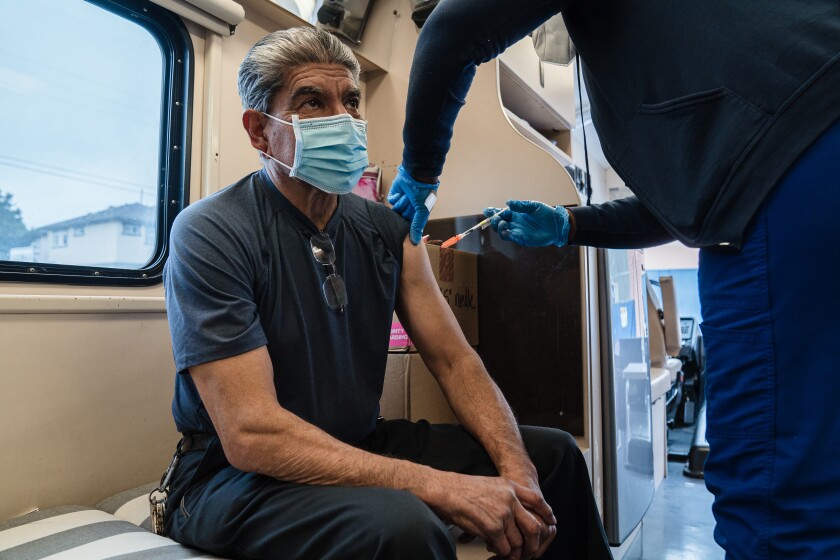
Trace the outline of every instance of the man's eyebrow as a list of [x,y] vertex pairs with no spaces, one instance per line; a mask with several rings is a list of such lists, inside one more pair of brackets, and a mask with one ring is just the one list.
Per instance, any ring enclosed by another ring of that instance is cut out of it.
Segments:
[[361,91],[359,88],[355,88],[349,91],[345,94],[349,97],[361,97]]
[[318,87],[312,86],[303,86],[294,91],[291,97],[294,99],[305,96],[312,95],[323,95],[324,91],[323,89]]

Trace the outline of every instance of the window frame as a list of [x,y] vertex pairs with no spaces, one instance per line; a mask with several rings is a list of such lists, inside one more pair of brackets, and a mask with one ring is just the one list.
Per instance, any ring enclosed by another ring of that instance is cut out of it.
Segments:
[[142,269],[111,268],[51,263],[21,262],[0,260],[0,282],[42,282],[58,284],[113,286],[144,286],[158,284],[162,281],[163,268],[168,254],[169,237],[174,219],[185,206],[189,183],[194,69],[194,56],[191,38],[182,20],[175,14],[147,0],[84,0],[89,3],[138,24],[149,32],[161,48],[162,59],[161,118],[159,153],[160,168],[158,172],[156,245],[150,260]]

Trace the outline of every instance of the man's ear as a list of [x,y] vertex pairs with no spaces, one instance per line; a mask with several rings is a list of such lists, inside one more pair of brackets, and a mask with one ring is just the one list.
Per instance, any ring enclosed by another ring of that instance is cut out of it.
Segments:
[[265,132],[265,119],[261,113],[252,109],[246,109],[242,115],[242,124],[248,134],[251,144],[256,149],[263,152],[267,152],[268,147],[268,143]]

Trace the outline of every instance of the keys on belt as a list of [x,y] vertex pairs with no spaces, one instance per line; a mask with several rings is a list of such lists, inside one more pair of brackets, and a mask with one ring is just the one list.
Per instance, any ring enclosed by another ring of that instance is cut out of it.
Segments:
[[178,445],[171,461],[167,469],[161,479],[159,486],[151,491],[149,495],[150,511],[153,532],[158,535],[166,536],[164,524],[164,518],[166,507],[166,501],[172,477],[180,460],[183,443],[185,438],[182,438]]
[[158,486],[149,493],[150,515],[154,533],[165,537],[164,517],[170,484],[175,471],[183,454],[193,451],[204,451],[215,441],[216,435],[196,433],[184,435],[179,442],[174,455]]

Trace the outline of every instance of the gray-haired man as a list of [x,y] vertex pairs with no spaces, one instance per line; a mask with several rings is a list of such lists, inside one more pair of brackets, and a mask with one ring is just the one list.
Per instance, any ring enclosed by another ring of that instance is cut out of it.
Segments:
[[[240,68],[239,86],[244,108],[243,123],[253,147],[263,155],[264,168],[185,210],[176,221],[164,281],[177,370],[173,415],[183,438],[167,504],[166,531],[180,542],[233,558],[454,559],[454,544],[445,524],[451,523],[486,541],[491,551],[510,558],[545,557],[609,558],[583,458],[568,433],[539,428],[518,428],[506,402],[463,337],[435,283],[425,250],[407,241],[408,223],[385,207],[348,194],[367,164],[366,126],[359,113],[359,67],[350,50],[328,34],[311,28],[272,32],[253,47]],[[377,422],[392,314],[396,309],[463,426],[437,426],[400,420]]]

